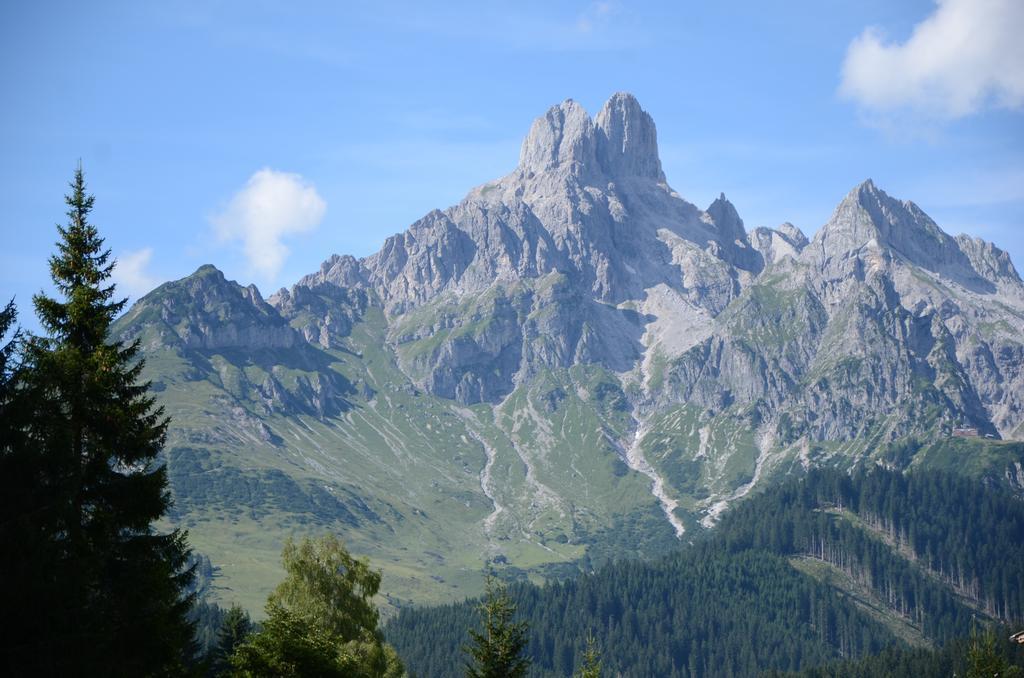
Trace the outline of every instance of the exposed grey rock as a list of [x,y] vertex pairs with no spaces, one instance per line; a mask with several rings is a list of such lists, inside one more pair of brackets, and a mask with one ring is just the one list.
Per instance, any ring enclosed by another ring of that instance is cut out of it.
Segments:
[[1020,284],[1021,279],[1010,259],[1008,253],[981,238],[960,234],[955,239],[960,249],[968,259],[975,272],[986,280],[996,285],[1001,283]]
[[[593,121],[579,104],[569,99],[535,120],[522,146],[519,166],[508,176],[474,190],[458,205],[428,214],[403,233],[388,238],[381,251],[362,260],[334,256],[286,294],[275,295],[274,302],[289,319],[299,317],[288,299],[304,297],[297,288],[331,284],[343,289],[361,289],[381,300],[388,316],[399,320],[415,309],[434,308],[436,317],[451,300],[471,299],[498,285],[535,284],[554,275],[570,304],[557,314],[547,313],[544,292],[516,306],[516,320],[526,331],[514,335],[520,346],[485,350],[460,329],[472,324],[458,318],[439,324],[429,311],[416,312],[429,322],[410,334],[420,339],[439,329],[452,330],[460,339],[443,342],[432,355],[434,375],[422,377],[422,355],[412,367],[417,383],[434,393],[486,394],[487,401],[500,397],[511,388],[514,373],[529,374],[541,367],[594,361],[616,370],[630,370],[644,350],[639,341],[647,322],[641,313],[607,310],[611,306],[643,304],[649,290],[662,286],[678,293],[664,298],[675,315],[690,314],[695,306],[713,316],[726,307],[762,267],[762,255],[751,247],[736,209],[723,198],[703,213],[668,188],[661,169],[654,122],[630,94],[616,94]],[[336,329],[329,329],[325,320],[304,327],[305,338],[326,345],[347,330],[335,319]],[[501,333],[503,340],[513,341],[513,334]],[[311,314],[325,319],[323,308]]]
[[520,169],[526,174],[540,174],[556,170],[561,170],[576,175],[597,170],[597,143],[593,121],[583,108],[573,100],[569,99],[559,105],[553,107],[543,116],[536,119],[522,145],[520,157]]
[[733,204],[722,194],[707,208],[707,213],[715,227],[718,234],[717,242],[721,248],[721,257],[739,269],[756,273],[761,271],[764,267],[764,258],[761,252],[751,246],[750,242],[742,220]]
[[204,265],[189,277],[162,285],[139,300],[121,320],[119,325],[138,331],[144,328],[160,334],[165,342],[192,349],[218,349],[232,347],[244,347],[248,349],[289,348],[301,341],[296,333],[274,309],[264,301],[255,286],[243,287],[232,281],[226,280],[222,272],[210,265]]
[[975,270],[970,259],[961,249],[957,240],[945,233],[915,203],[895,200],[879,189],[869,179],[851,191],[838,206],[829,222],[818,232],[812,242],[803,252],[803,260],[817,268],[823,278],[830,280],[854,279],[862,281],[868,270],[889,268],[894,260],[901,260],[911,265],[942,276],[974,292],[992,292],[996,287]]
[[[405,232],[388,238],[380,252],[362,260],[336,256],[272,301],[313,343],[336,346],[371,301],[378,298],[396,328],[391,334],[405,370],[422,389],[466,404],[498,401],[539,370],[595,362],[621,374],[638,368],[650,346],[678,359],[655,403],[689,402],[713,410],[747,402],[770,419],[808,407],[816,413],[802,428],[816,439],[854,435],[872,423],[871,410],[891,410],[921,381],[953,373],[936,392],[947,419],[974,422],[1007,435],[1021,425],[1018,389],[999,388],[995,355],[1012,356],[1017,345],[1006,332],[999,338],[980,336],[976,328],[996,324],[984,296],[1000,293],[1024,308],[1020,279],[1005,253],[980,240],[946,235],[916,204],[891,198],[869,180],[850,191],[812,242],[793,224],[747,232],[736,208],[722,195],[702,212],[669,189],[659,161],[655,123],[631,95],[615,94],[592,120],[579,104],[569,99],[535,120],[522,146],[519,166],[506,177],[475,189],[458,205],[428,214]],[[1002,369],[1014,384],[1021,371],[1014,360],[1004,358]],[[457,309],[489,294],[493,299],[469,313]],[[766,267],[774,271],[763,285],[757,278]],[[965,297],[950,296],[948,284],[964,291]],[[874,383],[867,397],[852,391]],[[672,326],[682,328],[683,337],[671,338]],[[1009,324],[1010,334],[1022,325],[1019,317]],[[820,388],[806,381],[820,372]]]
[[292,326],[300,330],[306,342],[318,344],[324,348],[341,346],[341,340],[350,333],[354,323],[364,314],[369,304],[368,292],[362,287],[343,287],[311,277],[306,284],[297,284],[290,290],[283,289],[270,298],[269,302],[283,317],[292,319]]
[[644,177],[660,183],[665,183],[665,176],[662,170],[657,145],[657,136],[654,121],[631,94],[619,92],[613,95],[605,104],[596,117],[598,162],[608,177]]
[[760,253],[765,266],[773,265],[788,257],[795,260],[809,243],[808,239],[798,228],[787,222],[774,229],[759,227],[753,230],[749,236],[751,247]]

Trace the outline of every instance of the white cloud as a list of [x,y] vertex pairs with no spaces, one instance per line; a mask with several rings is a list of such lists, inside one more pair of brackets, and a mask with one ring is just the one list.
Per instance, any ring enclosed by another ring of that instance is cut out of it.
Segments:
[[241,243],[247,260],[254,270],[271,280],[276,276],[289,252],[283,240],[286,236],[311,231],[320,224],[326,209],[326,204],[313,185],[297,174],[280,172],[265,167],[252,175],[244,187],[234,195],[224,210],[211,218],[221,240]]
[[117,286],[118,292],[134,298],[139,298],[153,289],[160,282],[147,271],[153,252],[152,248],[148,247],[133,251],[127,251],[116,257],[116,263],[112,273],[112,277]]
[[936,10],[916,27],[906,43],[887,42],[878,28],[869,27],[849,45],[843,66],[840,93],[875,113],[888,114],[903,109],[932,119],[954,119],[969,115],[989,107],[1019,109],[1024,107],[1024,2],[1020,0],[938,0]]

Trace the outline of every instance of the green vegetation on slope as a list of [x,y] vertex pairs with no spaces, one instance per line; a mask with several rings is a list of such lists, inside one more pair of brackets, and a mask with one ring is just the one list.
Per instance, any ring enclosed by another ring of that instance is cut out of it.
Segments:
[[[835,471],[813,471],[805,478],[769,490],[725,514],[719,526],[696,545],[656,563],[623,562],[601,569],[596,574],[542,587],[516,586],[511,591],[530,629],[534,676],[566,676],[579,661],[587,633],[595,634],[609,670],[626,676],[751,675],[766,669],[799,670],[841,658],[873,653],[890,644],[905,645],[904,638],[937,645],[968,634],[975,617],[1020,621],[1024,576],[1024,507],[1018,499],[972,480],[942,472],[919,471],[908,476],[877,469],[851,476]],[[458,675],[450,659],[474,613],[471,602],[440,607],[403,610],[385,629],[413,675],[438,676]],[[806,576],[807,563],[816,563],[848,581],[840,586],[826,578]]]

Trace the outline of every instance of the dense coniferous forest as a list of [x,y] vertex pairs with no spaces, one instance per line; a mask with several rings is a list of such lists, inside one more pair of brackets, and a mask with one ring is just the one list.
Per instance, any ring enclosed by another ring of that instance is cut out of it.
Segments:
[[[657,563],[620,562],[586,577],[542,587],[520,584],[509,589],[531,631],[530,646],[534,676],[568,676],[580,662],[588,633],[597,639],[607,672],[629,676],[755,675],[764,670],[797,671],[874,653],[902,642],[846,595],[796,570],[791,561],[807,558],[825,563],[875,593],[893,617],[909,625],[935,646],[969,634],[975,619],[1020,620],[1024,564],[1024,504],[1012,496],[944,472],[924,472],[908,475],[876,469],[851,475],[833,471],[814,471],[738,506],[700,542]],[[403,610],[385,629],[413,676],[459,676],[458,655],[468,626],[476,624],[472,602],[431,608]],[[904,661],[917,656],[907,649],[883,654]],[[918,661],[933,661],[932,653],[920,651]]]
[[878,654],[855,659],[836,662],[793,673],[767,672],[764,678],[920,678],[932,676],[973,676],[972,669],[977,669],[972,652],[979,646],[985,650],[985,641],[991,642],[991,656],[1017,670],[1002,674],[1002,678],[1019,674],[1024,664],[1024,646],[1008,640],[1009,630],[1004,626],[983,637],[959,639],[949,642],[939,649],[889,647]]
[[782,485],[725,516],[714,537],[733,551],[755,548],[822,559],[876,590],[891,607],[923,627],[926,636],[941,640],[963,629],[963,610],[950,605],[958,597],[988,616],[1007,621],[1020,621],[1024,616],[1024,504],[1011,495],[968,478],[937,470],[904,475],[879,468],[852,476],[833,471],[813,471],[803,481]]

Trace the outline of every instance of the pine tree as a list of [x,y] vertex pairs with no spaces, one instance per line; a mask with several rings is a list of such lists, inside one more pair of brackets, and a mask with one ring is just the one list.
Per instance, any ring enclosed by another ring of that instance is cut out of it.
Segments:
[[1012,665],[999,651],[996,635],[992,632],[988,632],[981,635],[972,634],[968,650],[968,678],[1013,678],[1021,676],[1021,669]]
[[17,615],[17,622],[8,624],[8,632],[0,635],[0,674],[14,675],[36,667],[34,660],[39,648],[38,635],[47,630],[42,621],[47,613],[48,604],[56,600],[44,577],[38,576],[52,562],[55,555],[45,542],[35,537],[46,511],[47,501],[37,482],[37,466],[26,442],[26,416],[32,409],[21,384],[23,372],[20,368],[22,344],[20,331],[14,329],[17,314],[13,299],[0,313],[0,399],[0,542],[3,546],[3,556],[0,560],[0,608],[10,615]]
[[17,312],[13,299],[0,312],[0,458],[11,452],[18,427],[18,420],[13,414],[19,402],[16,398],[17,390],[17,371],[18,352],[21,342],[21,333],[15,326]]
[[0,347],[0,406],[7,402],[9,394],[8,388],[11,382],[11,375],[14,368],[14,361],[18,344],[20,340],[20,331],[11,332],[17,317],[17,312],[13,299],[0,312],[0,341],[4,341],[9,332],[13,335]]
[[238,646],[242,644],[253,631],[253,625],[250,615],[240,606],[234,603],[225,615],[218,633],[216,655],[214,661],[215,669],[220,673],[228,668],[230,658]]
[[531,663],[523,655],[527,645],[527,625],[525,621],[514,622],[516,607],[508,593],[507,588],[488,574],[484,600],[479,608],[483,623],[483,631],[469,630],[473,644],[463,649],[472,659],[466,666],[466,678],[520,678],[526,675]]
[[140,379],[143,367],[137,342],[126,345],[108,337],[112,322],[127,302],[114,300],[114,286],[108,283],[114,264],[89,216],[95,198],[86,194],[84,174],[79,166],[66,199],[68,224],[58,227],[60,238],[49,268],[60,300],[41,293],[34,297],[35,308],[46,337],[30,337],[25,345],[18,397],[31,405],[18,430],[23,436],[10,450],[17,478],[28,487],[17,506],[4,504],[16,535],[25,541],[18,546],[33,567],[17,569],[4,586],[23,586],[26,604],[34,599],[25,627],[33,634],[5,657],[25,673],[73,675],[154,675],[180,672],[190,656],[192,629],[185,617],[193,601],[185,592],[192,576],[184,532],[158,533],[152,524],[166,513],[169,501],[165,468],[156,459],[164,443],[167,421]]
[[582,658],[582,663],[576,674],[577,678],[600,678],[602,667],[601,659],[596,640],[591,632],[586,639],[586,646]]

